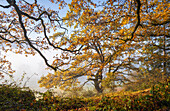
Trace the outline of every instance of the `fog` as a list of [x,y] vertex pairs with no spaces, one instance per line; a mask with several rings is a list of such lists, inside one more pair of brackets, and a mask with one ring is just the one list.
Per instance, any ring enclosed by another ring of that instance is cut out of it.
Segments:
[[[31,88],[31,89],[39,91],[43,91],[48,90],[44,88],[40,88],[38,83],[37,83],[40,78],[41,77],[46,75],[47,73],[48,75],[49,70],[46,70],[47,66],[45,64],[43,59],[37,54],[35,56],[29,55],[27,57],[24,55],[19,54],[15,54],[11,52],[8,52],[6,55],[6,59],[10,61],[12,64],[12,69],[16,71],[13,75],[14,79],[14,82],[15,80],[17,84],[19,84],[21,79],[24,73],[25,75],[21,86],[23,86],[25,82],[26,82],[26,86]],[[8,83],[12,82],[12,80],[6,76],[5,77],[4,79],[6,79],[10,82]],[[29,81],[27,82],[25,81]]]

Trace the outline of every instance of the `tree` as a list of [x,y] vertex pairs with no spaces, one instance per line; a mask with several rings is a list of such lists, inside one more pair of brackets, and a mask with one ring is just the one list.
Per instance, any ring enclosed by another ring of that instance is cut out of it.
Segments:
[[140,37],[140,39],[138,45],[138,49],[141,56],[137,60],[140,64],[138,74],[139,78],[136,78],[139,80],[140,84],[149,84],[148,87],[149,87],[157,82],[169,77],[170,70],[169,69],[169,57],[170,59],[169,52],[170,49],[169,44],[169,25],[170,27],[169,20],[169,16],[167,12],[166,11],[168,7],[168,5],[167,7],[168,1],[162,1],[154,2],[155,1],[151,2],[151,5],[147,5],[147,13],[151,13],[148,15],[147,15],[144,13],[142,13],[143,19],[141,22],[143,27],[143,30],[140,30],[136,35]]
[[[8,47],[14,50],[14,45],[10,45],[15,43],[15,52],[18,53],[33,54],[38,53],[44,60],[46,64],[50,69],[54,70],[54,74],[50,73],[45,77],[42,77],[39,82],[41,86],[49,87],[58,86],[64,89],[68,89],[74,86],[78,86],[80,82],[78,78],[82,77],[87,78],[85,82],[79,86],[85,86],[84,85],[88,82],[92,82],[96,90],[100,93],[102,92],[107,81],[111,81],[115,86],[131,82],[128,76],[135,76],[134,73],[138,68],[134,66],[133,61],[138,56],[135,50],[139,50],[140,46],[139,42],[142,42],[147,31],[152,31],[159,37],[161,33],[156,28],[169,24],[170,19],[167,11],[169,7],[167,4],[168,1],[160,1],[159,5],[156,0],[151,1],[151,0],[142,1],[138,0],[118,0],[112,1],[112,0],[97,2],[90,0],[72,0],[71,4],[61,0],[54,1],[50,0],[53,3],[58,3],[60,9],[68,5],[69,9],[67,15],[60,19],[58,12],[50,9],[46,9],[38,4],[37,0],[32,3],[27,2],[24,0],[14,1],[16,0],[6,0],[9,5],[0,5],[1,8],[13,9],[9,14],[7,14],[1,10],[1,21],[0,39],[5,48]],[[46,50],[51,48],[57,50],[61,50],[62,52],[61,56],[55,56],[52,65],[41,51]],[[71,35],[67,34],[69,27],[72,27]],[[56,32],[58,27],[64,31],[62,32]],[[67,29],[62,26],[63,21],[67,27]],[[49,33],[55,31],[52,37]],[[43,36],[39,36],[38,34],[43,34]],[[33,37],[29,33],[34,34]],[[161,15],[161,18],[157,17]]]
[[[143,22],[143,27],[145,27],[143,31],[141,31],[138,35],[143,37],[143,50],[141,54],[144,56],[140,58],[142,61],[142,66],[145,67],[150,74],[159,74],[160,77],[164,76],[169,77],[169,49],[170,51],[169,43],[169,31],[170,23],[169,25],[170,18],[167,12],[166,11],[169,6],[167,5],[168,3],[168,1],[160,1],[156,2],[152,2],[152,6],[148,6],[148,10],[150,13],[150,15],[146,16],[147,17],[142,19],[146,20],[149,18],[150,22]],[[145,32],[145,36],[144,34],[141,34]],[[160,3],[162,4],[159,4]]]
[[[156,27],[160,29],[158,30],[163,30],[158,34],[160,34],[159,36],[155,35],[147,36],[149,37],[145,38],[143,47],[141,51],[142,57],[139,58],[140,63],[140,68],[141,70],[139,72],[142,77],[141,77],[143,82],[144,80],[146,84],[150,84],[151,85],[155,84],[155,83],[165,79],[166,78],[170,77],[169,76],[170,71],[169,66],[170,61],[169,60],[170,56],[168,55],[170,54],[169,51],[170,50],[169,43],[168,33],[167,33],[169,28],[169,24],[167,24],[159,27]],[[167,28],[164,27],[167,26]],[[150,34],[149,32],[148,34]]]
[[[105,84],[113,86],[116,84],[115,81],[120,81],[123,83],[130,82],[127,75],[134,76],[134,72],[139,71],[139,67],[134,67],[133,61],[137,61],[139,62],[141,58],[134,56],[134,54],[141,55],[134,50],[140,50],[142,42],[146,41],[145,36],[148,40],[148,38],[153,35],[146,35],[144,31],[148,31],[149,27],[156,35],[160,36],[161,34],[158,30],[157,32],[155,25],[159,25],[169,24],[169,20],[168,15],[165,14],[168,7],[166,1],[165,1],[160,5],[155,1],[125,1],[121,4],[118,4],[118,2],[107,1],[106,3],[98,4],[94,3],[91,1],[80,1],[73,1],[69,4],[70,10],[67,14],[65,18],[69,19],[65,24],[71,27],[74,27],[75,29],[70,38],[65,39],[65,43],[71,44],[70,49],[74,49],[78,46],[83,46],[82,50],[80,50],[80,54],[75,56],[74,61],[66,72],[67,73],[57,72],[55,76],[51,76],[47,78],[46,77],[42,78],[42,81],[46,81],[48,80],[52,82],[56,80],[53,78],[58,78],[58,81],[64,81],[56,84],[63,85],[66,89],[65,85],[67,84],[67,86],[74,81],[76,83],[78,77],[88,76],[87,80],[85,83],[89,81],[93,81],[94,86],[98,92],[103,92],[102,83],[109,82]],[[164,15],[164,22],[159,24],[152,19],[148,19],[154,12],[159,15]],[[130,62],[127,62],[128,58],[131,54],[135,57],[129,58]],[[160,7],[164,7],[163,12],[158,9]],[[124,53],[128,53],[126,57],[121,57],[126,54]],[[127,69],[132,72],[128,73],[127,74]],[[106,74],[106,78],[102,78],[105,76]],[[154,59],[159,59],[158,57]],[[116,63],[119,61],[121,63]],[[141,20],[141,16],[143,17]],[[68,83],[64,82],[67,81]]]

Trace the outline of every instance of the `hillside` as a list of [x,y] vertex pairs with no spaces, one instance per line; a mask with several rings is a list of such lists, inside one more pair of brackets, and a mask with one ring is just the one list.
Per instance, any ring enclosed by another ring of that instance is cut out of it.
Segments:
[[55,97],[50,93],[44,93],[42,99],[36,100],[33,96],[31,91],[24,91],[18,88],[14,88],[5,86],[2,86],[0,89],[1,98],[0,103],[0,109],[4,111],[20,110],[23,111],[31,110],[56,111],[136,111],[140,110],[141,111],[145,110],[160,111],[168,111],[170,108],[169,103],[170,105],[170,84],[169,80],[163,83],[159,83],[148,89],[136,91],[136,92],[125,91],[121,91],[113,93],[103,94],[97,96],[91,97],[63,97],[55,96]]

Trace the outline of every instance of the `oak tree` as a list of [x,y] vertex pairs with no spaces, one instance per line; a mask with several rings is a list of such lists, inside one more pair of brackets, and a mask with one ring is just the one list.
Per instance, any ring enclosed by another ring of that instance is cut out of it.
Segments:
[[[70,2],[62,0],[49,0],[53,3],[56,3],[59,8],[58,10],[47,9],[39,4],[37,0],[31,3],[25,0],[7,0],[7,5],[0,4],[1,9],[12,9],[9,13],[5,12],[4,10],[0,11],[1,22],[0,23],[0,42],[4,51],[10,50],[16,53],[33,54],[38,53],[44,60],[49,69],[54,70],[54,73],[50,73],[39,81],[40,85],[49,88],[54,86],[58,86],[63,89],[69,89],[73,87],[83,87],[87,82],[91,82],[94,85],[96,90],[100,93],[104,90],[104,87],[113,87],[131,82],[130,76],[136,76],[135,72],[137,72],[139,67],[135,66],[135,59],[142,60],[139,56],[140,56],[141,47],[153,45],[161,49],[166,50],[166,42],[163,47],[160,41],[153,43],[152,41],[158,38],[162,39],[166,37],[169,38],[169,32],[168,34],[170,18],[168,10],[170,6],[167,0],[160,1],[154,0],[109,0],[97,2],[92,0],[73,0]],[[42,50],[49,50],[47,49],[61,50],[61,55],[57,54],[51,64],[48,60],[50,59],[43,54]],[[67,13],[65,17],[59,17],[59,11],[64,7],[68,7]],[[167,61],[170,55],[164,51],[163,59],[164,67],[167,67]],[[80,76],[86,79],[85,83],[80,83]],[[158,60],[161,57],[156,55]],[[61,32],[57,29],[63,30]],[[153,53],[151,57],[155,56]],[[148,59],[148,56],[144,57]],[[65,25],[61,24],[65,23]]]
[[[138,71],[140,71],[139,67],[135,66],[133,62],[137,61],[139,63],[143,62],[142,57],[139,57],[140,55],[145,56],[140,50],[145,51],[143,47],[153,45],[153,41],[159,37],[162,39],[163,36],[168,36],[168,28],[164,29],[164,33],[159,31],[163,25],[167,25],[169,28],[169,16],[167,11],[169,7],[167,1],[143,1],[137,0],[127,1],[109,1],[98,3],[88,0],[87,1],[77,0],[78,1],[73,1],[68,5],[70,9],[64,19],[69,19],[65,22],[67,26],[74,27],[74,31],[70,36],[65,38],[65,43],[70,44],[69,49],[74,49],[78,47],[82,48],[79,54],[74,56],[73,59],[74,60],[69,66],[68,70],[63,72],[61,71],[56,72],[55,75],[49,73],[48,77],[44,77],[41,81],[48,81],[48,86],[50,82],[54,85],[59,85],[64,88],[68,88],[72,86],[72,83],[79,84],[79,80],[77,78],[86,76],[87,80],[83,85],[88,82],[92,81],[95,88],[98,92],[103,92],[103,84],[110,87],[114,87],[119,84],[123,83],[132,82],[129,80],[129,76],[136,76]],[[169,54],[164,54],[164,60],[168,58]],[[157,54],[156,60],[163,58]],[[159,22],[159,17],[163,18],[162,22]],[[154,43],[161,45],[158,41]],[[156,15],[156,18],[150,18]],[[56,80],[61,82],[55,83]],[[114,82],[118,81],[118,83]]]

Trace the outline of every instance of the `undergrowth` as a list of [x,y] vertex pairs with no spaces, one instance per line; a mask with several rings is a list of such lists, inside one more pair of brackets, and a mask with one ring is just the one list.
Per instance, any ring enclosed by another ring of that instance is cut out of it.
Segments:
[[36,99],[33,93],[34,92],[29,89],[22,89],[18,87],[15,87],[7,85],[1,85],[0,88],[0,110],[3,111],[21,111],[19,110],[26,111],[30,110],[35,111],[68,111],[66,110],[75,111],[127,111],[158,111],[168,111],[170,108],[170,81],[167,79],[166,81],[153,85],[153,87],[147,89],[134,92],[122,91],[117,92],[108,94],[103,94],[99,96],[89,97],[63,97],[55,96],[50,92],[43,93],[41,99],[37,100]]

